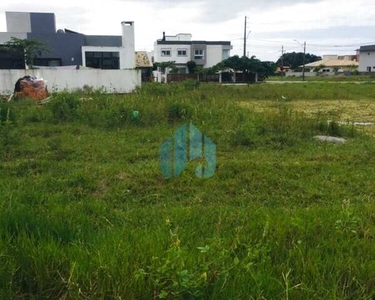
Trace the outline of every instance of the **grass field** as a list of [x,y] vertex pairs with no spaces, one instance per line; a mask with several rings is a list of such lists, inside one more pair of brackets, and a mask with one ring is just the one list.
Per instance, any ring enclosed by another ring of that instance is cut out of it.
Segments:
[[[312,82],[316,81],[321,82],[327,81],[336,82],[351,82],[355,81],[358,82],[375,81],[375,75],[355,75],[349,76],[339,75],[336,75],[332,76],[323,76],[305,77],[305,80],[308,81]],[[288,81],[302,81],[302,77],[284,77],[276,76],[272,76],[267,79],[267,81],[281,81],[279,80]]]
[[[329,86],[321,84],[230,86],[202,85],[198,88],[187,82],[173,85],[147,85],[131,95],[106,95],[98,93],[55,94],[49,103],[40,107],[28,101],[0,104],[0,237],[0,299],[373,299],[375,295],[375,143],[373,131],[350,126],[338,126],[338,121],[374,121],[375,84]],[[217,145],[217,171],[211,179],[195,178],[194,171],[198,162],[191,162],[180,177],[169,180],[164,178],[159,168],[159,146],[181,125],[190,121]],[[321,144],[312,138],[319,134],[338,136],[349,140],[345,145]],[[132,113],[139,110],[138,118]]]

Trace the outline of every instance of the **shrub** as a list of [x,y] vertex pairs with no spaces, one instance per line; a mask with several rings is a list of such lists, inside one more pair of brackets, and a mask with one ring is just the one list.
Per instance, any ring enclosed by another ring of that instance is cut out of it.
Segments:
[[187,120],[191,118],[192,116],[192,110],[191,106],[188,105],[183,103],[177,102],[173,102],[175,103],[171,103],[168,107],[168,121],[171,122],[176,122],[182,120]]
[[52,112],[54,117],[56,121],[60,122],[72,120],[76,117],[76,111],[80,106],[81,104],[77,94],[71,94],[64,92],[63,93],[55,94],[53,97],[53,101],[50,102],[48,106]]
[[0,123],[9,122],[14,122],[16,121],[15,110],[13,109],[12,108],[10,104],[6,103],[1,103],[0,106]]
[[199,88],[200,84],[201,83],[197,80],[192,79],[188,79],[184,81],[183,82],[183,83],[185,90],[193,90]]

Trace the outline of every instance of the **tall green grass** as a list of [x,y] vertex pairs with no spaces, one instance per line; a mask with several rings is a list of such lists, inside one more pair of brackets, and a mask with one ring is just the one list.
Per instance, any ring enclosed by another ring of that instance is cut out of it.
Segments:
[[[245,87],[196,86],[187,83],[172,85],[147,85],[132,95],[106,95],[92,91],[56,94],[50,103],[40,107],[28,101],[0,105],[0,155],[0,298],[11,299],[370,299],[375,295],[374,221],[375,141],[352,128],[327,122],[328,116],[311,118],[292,111],[279,102],[278,109],[263,113],[241,108],[238,102],[254,100],[262,96],[274,99],[287,91],[282,87],[267,92],[265,85]],[[207,180],[195,178],[193,161],[180,177],[172,180],[165,179],[159,169],[158,154],[160,144],[182,124],[191,121],[217,144],[218,164],[215,176]],[[312,139],[317,133],[345,137],[349,142],[345,145],[320,144]],[[355,98],[363,93],[361,86],[354,85],[346,91]],[[324,93],[316,90],[311,92],[318,98]]]

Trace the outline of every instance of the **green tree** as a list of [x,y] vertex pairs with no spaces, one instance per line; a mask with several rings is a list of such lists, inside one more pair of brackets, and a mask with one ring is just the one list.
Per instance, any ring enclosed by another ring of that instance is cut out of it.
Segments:
[[37,56],[41,56],[44,53],[50,52],[50,50],[46,45],[45,43],[37,39],[21,39],[13,37],[11,37],[11,40],[5,43],[5,44],[11,52],[12,51],[19,52],[20,50],[24,52],[24,57],[26,65],[31,69],[33,68],[34,64],[34,60]]
[[222,70],[228,69],[232,69],[236,71],[241,71],[245,73],[257,73],[262,78],[267,78],[268,76],[273,75],[276,70],[276,64],[272,62],[267,61],[263,62],[258,59],[254,56],[250,58],[245,56],[241,57],[235,55],[221,62],[215,66],[210,69],[212,70],[216,70],[216,72]]
[[194,74],[196,70],[197,66],[196,62],[194,61],[188,61],[187,63],[187,67],[190,74]]
[[[283,59],[284,63],[284,66],[288,66],[292,69],[295,69],[302,65],[303,65],[303,61],[304,53],[302,52],[290,52],[292,53],[287,53],[283,54],[282,58],[279,58],[280,59],[276,62],[277,66],[281,64],[281,60]],[[323,59],[319,56],[313,55],[315,54],[306,53],[305,58],[305,64],[307,64],[321,60]]]

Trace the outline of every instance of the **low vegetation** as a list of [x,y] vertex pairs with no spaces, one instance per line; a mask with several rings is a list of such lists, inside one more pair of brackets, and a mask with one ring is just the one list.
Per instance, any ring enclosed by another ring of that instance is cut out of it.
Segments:
[[[49,103],[39,107],[29,100],[0,104],[0,206],[0,298],[11,299],[370,299],[375,296],[375,207],[374,203],[375,161],[375,142],[373,137],[351,126],[338,125],[341,116],[335,109],[316,113],[294,110],[290,104],[302,100],[313,103],[319,101],[374,101],[375,84],[349,84],[334,88],[325,84],[227,86],[187,83],[164,85],[147,85],[131,95],[107,95],[91,91],[55,94]],[[165,179],[159,169],[158,148],[182,123],[191,122],[217,144],[217,172],[211,179],[202,180],[194,176],[195,161],[191,162],[180,177],[170,180]],[[323,144],[312,139],[316,135],[329,135],[343,137],[349,141],[344,145]]]

